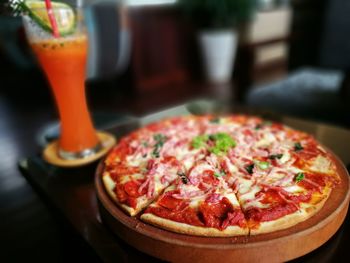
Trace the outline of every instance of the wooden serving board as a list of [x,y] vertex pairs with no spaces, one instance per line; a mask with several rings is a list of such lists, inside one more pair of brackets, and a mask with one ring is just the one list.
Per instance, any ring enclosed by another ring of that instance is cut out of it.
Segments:
[[290,260],[306,254],[322,245],[335,234],[343,222],[348,210],[350,195],[349,176],[347,171],[339,159],[334,156],[341,179],[341,184],[334,189],[323,207],[316,215],[305,221],[287,229],[260,235],[219,238],[201,237],[179,234],[164,230],[142,222],[138,217],[131,217],[125,214],[110,198],[105,190],[101,177],[103,169],[103,162],[99,163],[95,178],[95,183],[101,217],[104,223],[117,235],[129,244],[143,252],[164,260],[175,262],[213,262],[217,261],[224,262],[231,262],[235,261],[244,262],[280,262]]

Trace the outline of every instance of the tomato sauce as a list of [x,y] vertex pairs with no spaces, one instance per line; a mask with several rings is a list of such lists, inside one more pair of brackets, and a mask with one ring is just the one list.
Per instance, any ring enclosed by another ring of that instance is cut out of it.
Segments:
[[219,184],[219,180],[216,178],[214,174],[215,174],[214,171],[210,170],[204,170],[202,176],[201,181],[198,187],[200,189],[205,191],[208,187],[209,184],[210,188],[212,186],[217,186]]
[[112,168],[114,169],[110,169],[110,174],[111,178],[116,182],[119,182],[122,177],[122,176],[126,176],[141,172],[139,167],[134,167],[123,165],[116,165]]
[[[256,195],[257,198],[262,198],[261,203],[266,204],[272,205],[267,208],[256,208],[256,207],[246,210],[246,216],[249,221],[250,220],[261,222],[274,220],[286,215],[290,214],[298,210],[298,207],[292,199],[286,199],[282,198],[281,194],[279,194],[277,190],[273,189],[268,189],[268,190],[261,192]],[[295,199],[299,199],[296,196]]]
[[261,222],[265,222],[275,220],[289,214],[296,212],[298,209],[294,204],[290,203],[279,203],[269,208],[265,208],[261,209],[255,207],[250,209],[245,212],[246,218],[250,221]]
[[202,226],[211,227],[223,230],[229,226],[236,225],[243,227],[245,226],[245,219],[243,213],[239,210],[235,210],[227,198],[222,198],[219,202],[213,203],[205,201],[199,206],[198,211],[194,208],[190,207],[188,201],[174,198],[171,195],[175,192],[169,192],[158,201],[159,208],[150,206],[147,208],[145,213],[151,213],[163,218],[169,219],[180,223],[184,223],[196,226]]
[[160,199],[158,202],[159,205],[167,209],[174,211],[180,211],[180,212],[185,209],[188,205],[189,204],[188,201],[180,199],[174,198],[172,195],[179,192],[177,191],[169,191],[161,198]]
[[306,173],[305,175],[305,179],[307,180],[302,180],[297,184],[304,188],[311,191],[318,191],[320,192],[322,188],[326,186],[326,179],[324,175],[323,174],[315,173]]
[[141,196],[146,194],[147,189],[143,187],[142,191],[139,191],[140,185],[146,180],[138,179],[140,180],[136,180],[130,181],[124,184],[117,184],[114,190],[115,193],[117,197],[120,202],[128,205],[133,208],[136,208],[137,202],[137,198]]

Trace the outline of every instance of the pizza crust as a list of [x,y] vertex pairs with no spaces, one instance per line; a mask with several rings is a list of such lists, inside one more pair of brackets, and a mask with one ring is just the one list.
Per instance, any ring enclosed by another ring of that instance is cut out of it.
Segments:
[[292,214],[287,215],[280,218],[276,220],[265,222],[260,223],[258,228],[251,228],[250,235],[255,235],[264,233],[268,233],[288,228],[293,226],[310,218],[314,215],[323,207],[331,192],[331,188],[327,193],[322,200],[318,200],[318,204],[303,204],[301,209]]
[[155,198],[149,199],[144,196],[139,197],[137,200],[137,207],[133,208],[125,204],[119,202],[119,201],[115,193],[114,194],[114,189],[116,185],[117,184],[113,181],[108,172],[104,172],[102,179],[108,194],[118,206],[122,208],[125,212],[131,216],[135,216],[155,200],[153,199]]
[[205,227],[195,226],[183,223],[177,222],[167,219],[162,218],[150,213],[146,213],[141,215],[141,220],[156,226],[175,232],[184,234],[200,236],[223,237],[235,236],[244,235],[249,235],[249,228],[242,228],[238,226],[230,226],[223,230],[215,229],[217,228]]
[[266,222],[262,222],[260,223],[258,228],[251,228],[250,231],[250,235],[254,235],[273,232],[279,230],[285,229],[297,224],[298,223],[303,221],[310,217],[306,211],[299,210],[295,212],[295,213],[284,216],[276,220]]
[[113,190],[114,190],[116,183],[113,181],[108,172],[105,172],[102,177],[102,179],[108,194],[119,207],[120,207],[131,216],[135,216],[138,212],[137,210],[133,208],[119,202],[116,195]]

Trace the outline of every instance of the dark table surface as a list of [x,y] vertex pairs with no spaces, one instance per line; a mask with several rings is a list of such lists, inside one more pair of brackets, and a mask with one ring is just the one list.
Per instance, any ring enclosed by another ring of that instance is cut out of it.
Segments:
[[[5,258],[4,262],[35,261],[66,262],[87,260],[87,262],[97,262],[101,261],[112,262],[152,262],[157,260],[134,249],[112,234],[101,222],[98,212],[93,180],[96,163],[78,169],[64,170],[49,166],[42,161],[38,154],[41,149],[38,135],[44,126],[55,120],[56,116],[53,107],[50,103],[40,103],[11,96],[0,96],[0,176],[1,180],[0,189],[0,241],[4,244],[0,258]],[[176,96],[172,95],[172,91],[139,100],[130,101],[110,99],[108,103],[93,102],[92,110],[101,112],[97,116],[108,116],[113,111],[120,118],[120,111],[127,111],[134,115],[138,116],[157,111],[171,104],[175,104],[197,96],[185,90],[176,92]],[[334,151],[346,165],[350,164],[350,131],[332,126],[273,115],[276,119],[314,134],[319,140]],[[348,213],[345,222],[336,234],[321,247],[305,256],[296,260],[302,262],[330,262],[350,255],[348,247],[350,240],[350,217]],[[18,168],[19,160],[25,170],[24,177]],[[109,125],[109,128],[121,131],[118,126]]]

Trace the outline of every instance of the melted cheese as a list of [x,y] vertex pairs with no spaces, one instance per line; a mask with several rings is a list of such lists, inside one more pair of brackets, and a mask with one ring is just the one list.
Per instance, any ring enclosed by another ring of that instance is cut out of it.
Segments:
[[326,158],[320,155],[319,155],[312,161],[312,165],[309,168],[311,171],[323,173],[327,173],[331,172],[331,161]]
[[245,179],[239,179],[239,186],[238,191],[240,194],[244,194],[248,193],[251,189],[253,182],[253,181]]
[[140,154],[136,155],[130,155],[126,157],[128,158],[126,158],[128,166],[138,167],[139,166],[145,166],[143,165],[146,161],[147,163],[147,159]]
[[291,185],[293,186],[284,187],[283,190],[288,192],[291,193],[299,193],[304,191],[305,190],[297,185]]
[[233,193],[229,193],[231,194],[226,194],[225,197],[229,199],[229,200],[233,206],[238,207],[240,206],[235,194]]
[[291,158],[291,157],[290,153],[286,150],[287,151],[284,151],[282,156],[281,159],[280,159],[277,161],[281,164],[284,164],[290,160]]
[[120,183],[123,184],[124,184],[132,180],[134,180],[143,179],[144,177],[144,175],[142,174],[135,174],[128,176],[124,176],[120,177]]
[[250,187],[248,191],[244,192],[242,195],[241,191],[239,195],[239,200],[244,203],[248,201],[253,200],[256,198],[256,194],[262,189],[259,186],[255,185],[251,187]]

